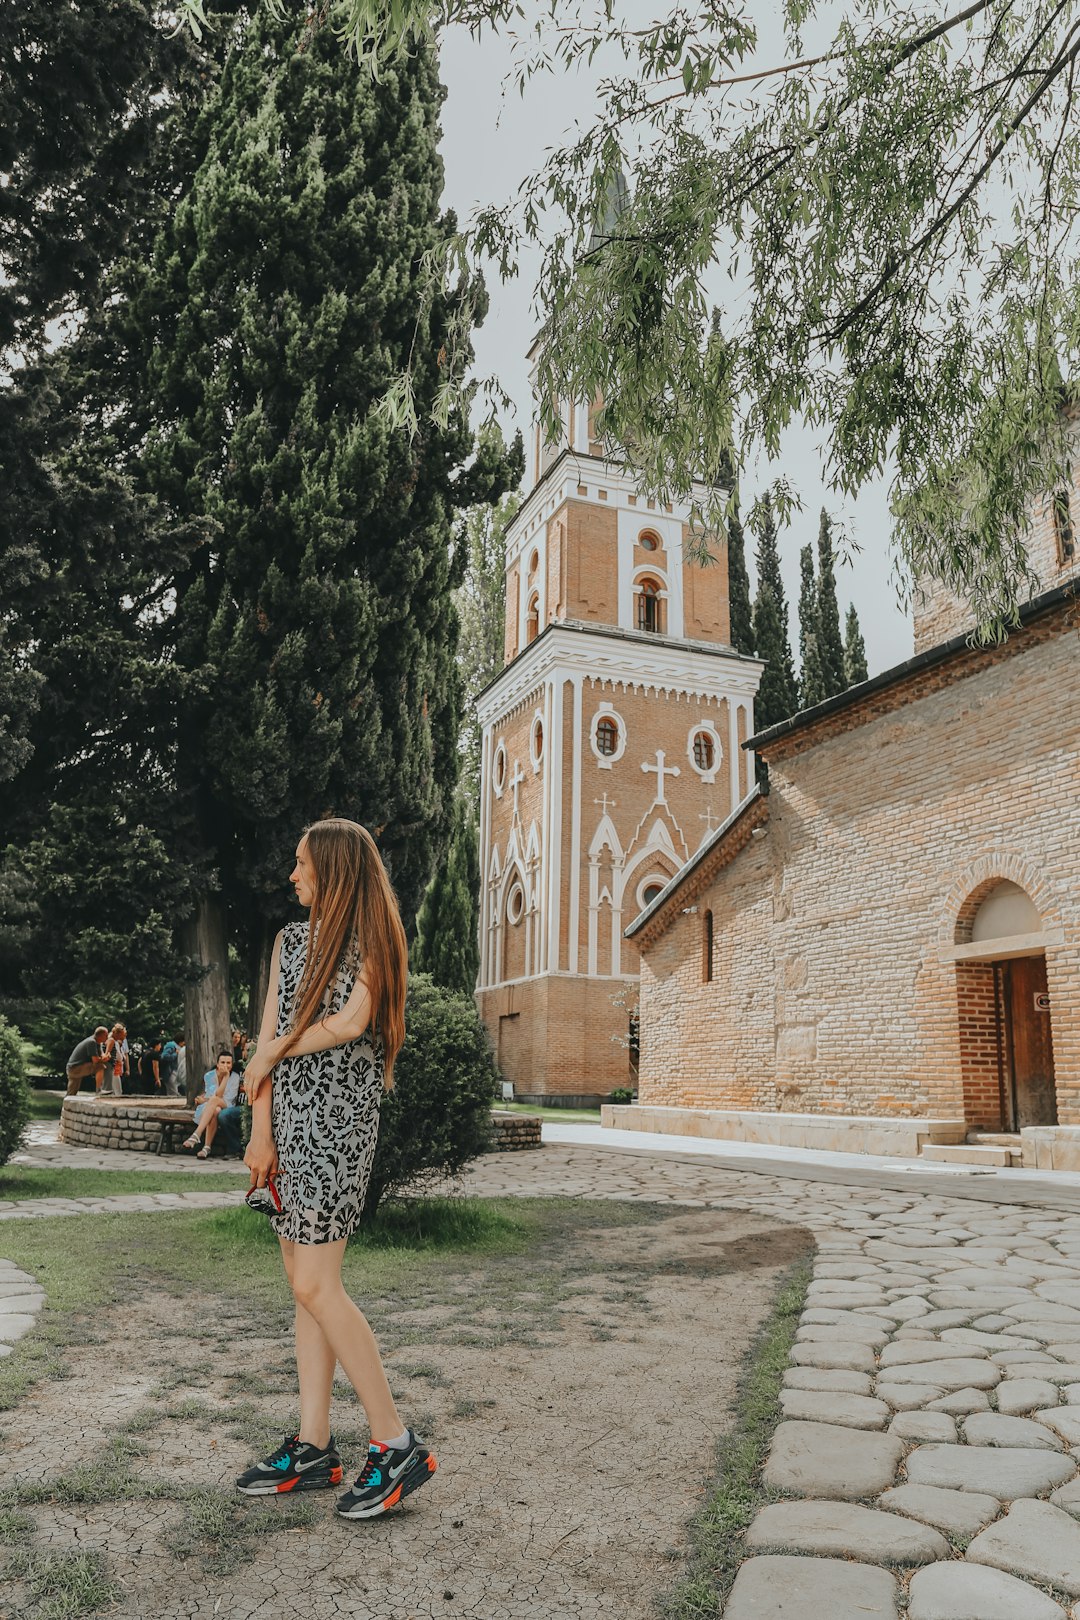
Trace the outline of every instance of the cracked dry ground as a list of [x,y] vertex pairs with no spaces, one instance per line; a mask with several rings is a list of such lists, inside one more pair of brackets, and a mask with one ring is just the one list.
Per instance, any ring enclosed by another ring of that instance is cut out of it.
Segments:
[[[46,1500],[31,1507],[34,1550],[55,1555],[77,1547],[104,1553],[119,1594],[102,1612],[117,1620],[323,1616],[330,1611],[371,1620],[579,1620],[587,1615],[646,1620],[674,1579],[686,1521],[700,1501],[713,1453],[705,1444],[688,1472],[670,1466],[682,1433],[718,1435],[727,1423],[743,1358],[787,1268],[810,1247],[807,1232],[757,1212],[679,1210],[643,1201],[618,1208],[595,1203],[552,1221],[542,1251],[505,1258],[459,1257],[431,1268],[419,1297],[361,1300],[387,1350],[388,1371],[403,1411],[435,1448],[441,1465],[433,1483],[384,1520],[356,1525],[334,1518],[332,1492],[251,1504],[229,1491],[233,1476],[295,1420],[295,1388],[286,1309],[257,1317],[237,1298],[146,1290],[93,1323],[93,1342],[69,1351],[70,1377],[40,1384],[1,1421],[4,1483],[52,1481],[78,1467],[124,1469],[131,1481],[126,1499],[103,1502]],[[345,1389],[336,1391],[334,1423],[348,1468],[358,1468],[367,1437]],[[2,1612],[35,1614],[25,1586],[16,1586]],[[178,1498],[151,1498],[139,1482],[166,1480]],[[76,1495],[93,1496],[86,1474],[76,1474]],[[534,1178],[536,1192],[548,1192],[537,1153]]]

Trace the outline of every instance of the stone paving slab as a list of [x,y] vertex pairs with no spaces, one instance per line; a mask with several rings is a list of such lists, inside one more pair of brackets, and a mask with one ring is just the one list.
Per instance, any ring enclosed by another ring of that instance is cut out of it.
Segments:
[[724,1611],[724,1620],[800,1620],[807,1615],[829,1620],[897,1620],[897,1582],[890,1573],[870,1566],[825,1558],[815,1559],[790,1556],[753,1557],[741,1566]]
[[967,1560],[972,1563],[985,1564],[1055,1586],[1073,1597],[1080,1597],[1080,1523],[1067,1513],[1049,1503],[1040,1501],[1015,1501],[1007,1515],[976,1536],[967,1549]]
[[989,1495],[915,1484],[905,1484],[886,1491],[879,1499],[879,1505],[887,1511],[906,1515],[939,1529],[949,1535],[970,1538],[1000,1514],[1003,1506],[998,1499]]
[[775,1488],[813,1497],[824,1496],[846,1500],[875,1496],[892,1484],[905,1448],[895,1436],[875,1434],[824,1422],[783,1421],[777,1426],[765,1471],[766,1482]]
[[8,1353],[12,1345],[34,1326],[45,1299],[44,1292],[31,1276],[9,1262],[5,1262],[2,1274],[7,1285],[14,1290],[0,1295],[0,1355]]
[[1063,1620],[1066,1611],[1050,1597],[1010,1574],[988,1569],[975,1569],[958,1561],[932,1565],[917,1571],[911,1580],[907,1620]]
[[778,1503],[760,1510],[746,1535],[746,1547],[751,1551],[799,1552],[818,1555],[833,1555],[871,1563],[919,1564],[930,1563],[949,1556],[949,1544],[939,1532],[912,1519],[849,1503],[812,1501]]

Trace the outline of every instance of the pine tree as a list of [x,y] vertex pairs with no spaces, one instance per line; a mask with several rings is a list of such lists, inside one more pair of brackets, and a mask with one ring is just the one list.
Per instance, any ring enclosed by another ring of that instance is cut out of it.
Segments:
[[[452,369],[470,358],[448,335],[453,299],[417,318],[422,257],[454,223],[439,219],[438,82],[430,55],[412,55],[374,84],[342,55],[330,29],[305,34],[305,20],[262,12],[222,29],[226,65],[190,128],[178,123],[173,135],[191,157],[181,184],[162,186],[167,216],[149,251],[133,251],[108,277],[99,315],[80,339],[85,452],[184,540],[146,586],[125,629],[137,655],[127,670],[167,671],[168,691],[131,682],[144,753],[174,789],[163,812],[162,841],[187,875],[190,915],[181,921],[181,945],[202,976],[189,992],[186,1017],[194,1070],[228,1029],[227,958],[232,942],[249,955],[253,986],[264,980],[272,934],[290,912],[286,877],[303,824],[331,812],[356,818],[376,834],[409,926],[451,826],[460,712],[450,539],[455,510],[500,496],[517,472],[500,445],[474,443],[462,410],[435,427],[429,406]],[[419,358],[426,404],[416,438],[389,431],[377,405],[410,352]],[[106,794],[113,779],[104,771],[92,778]]]
[[827,695],[824,682],[820,654],[820,635],[818,617],[818,589],[814,571],[813,548],[808,544],[803,547],[800,555],[801,581],[799,608],[800,671],[799,688],[800,706],[805,709],[822,701]]
[[755,728],[761,731],[788,718],[798,708],[798,692],[789,638],[788,609],[780,571],[776,527],[770,499],[766,494],[761,503],[756,559],[758,578],[758,587],[754,605],[753,626],[756,656],[764,660],[765,666],[755,702]]
[[855,606],[850,604],[846,618],[844,653],[844,664],[845,684],[849,686],[865,681],[868,677],[866,651]]
[[448,854],[430,882],[417,918],[417,932],[412,953],[412,965],[416,971],[429,973],[436,983],[469,997],[474,993],[479,972],[478,913],[480,884],[478,834],[475,802],[460,792],[455,801],[454,822]]
[[842,690],[845,685],[843,644],[841,635],[831,534],[831,522],[824,507],[820,515],[818,546],[818,631],[820,664],[825,697],[830,696]]
[[755,652],[754,633],[749,577],[746,565],[744,533],[736,494],[728,517],[727,528],[727,554],[730,621],[730,643],[736,651],[753,656]]

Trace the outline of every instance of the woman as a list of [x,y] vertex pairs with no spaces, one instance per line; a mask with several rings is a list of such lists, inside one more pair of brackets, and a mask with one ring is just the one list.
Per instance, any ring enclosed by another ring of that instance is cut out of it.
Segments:
[[296,1305],[295,1334],[300,1400],[300,1427],[277,1452],[238,1476],[237,1486],[248,1495],[339,1485],[342,1463],[330,1430],[330,1399],[335,1366],[339,1361],[366,1412],[371,1438],[364,1469],[336,1506],[346,1518],[369,1518],[385,1512],[423,1484],[436,1469],[436,1459],[398,1415],[370,1326],[342,1287],[341,1268],[347,1239],[360,1223],[376,1144],[382,1093],[392,1085],[393,1064],[404,1038],[407,949],[397,903],[374,842],[364,827],[345,819],[331,819],[312,824],[301,837],[291,878],[299,903],[310,910],[310,921],[286,925],[276,939],[258,1044],[244,1074],[253,1132],[245,1160],[256,1188],[275,1176],[282,1212],[271,1216]]
[[187,1149],[198,1149],[196,1157],[202,1160],[209,1158],[217,1130],[220,1116],[225,1108],[235,1105],[240,1087],[240,1076],[234,1073],[233,1056],[223,1047],[217,1055],[215,1069],[205,1072],[202,1092],[196,1099],[197,1105],[194,1112],[195,1129],[182,1145]]
[[123,1077],[127,1069],[128,1048],[126,1027],[118,1022],[112,1027],[105,1044],[105,1063],[97,1077],[97,1093],[99,1097],[110,1093],[116,1096],[123,1096]]

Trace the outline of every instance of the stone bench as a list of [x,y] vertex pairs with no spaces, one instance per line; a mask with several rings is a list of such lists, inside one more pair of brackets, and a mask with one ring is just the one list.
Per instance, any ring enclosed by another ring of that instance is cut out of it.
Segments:
[[161,1149],[164,1126],[174,1122],[187,1133],[191,1128],[192,1114],[180,1098],[105,1098],[75,1096],[64,1098],[58,1137],[66,1144],[97,1149],[117,1149],[158,1153]]

